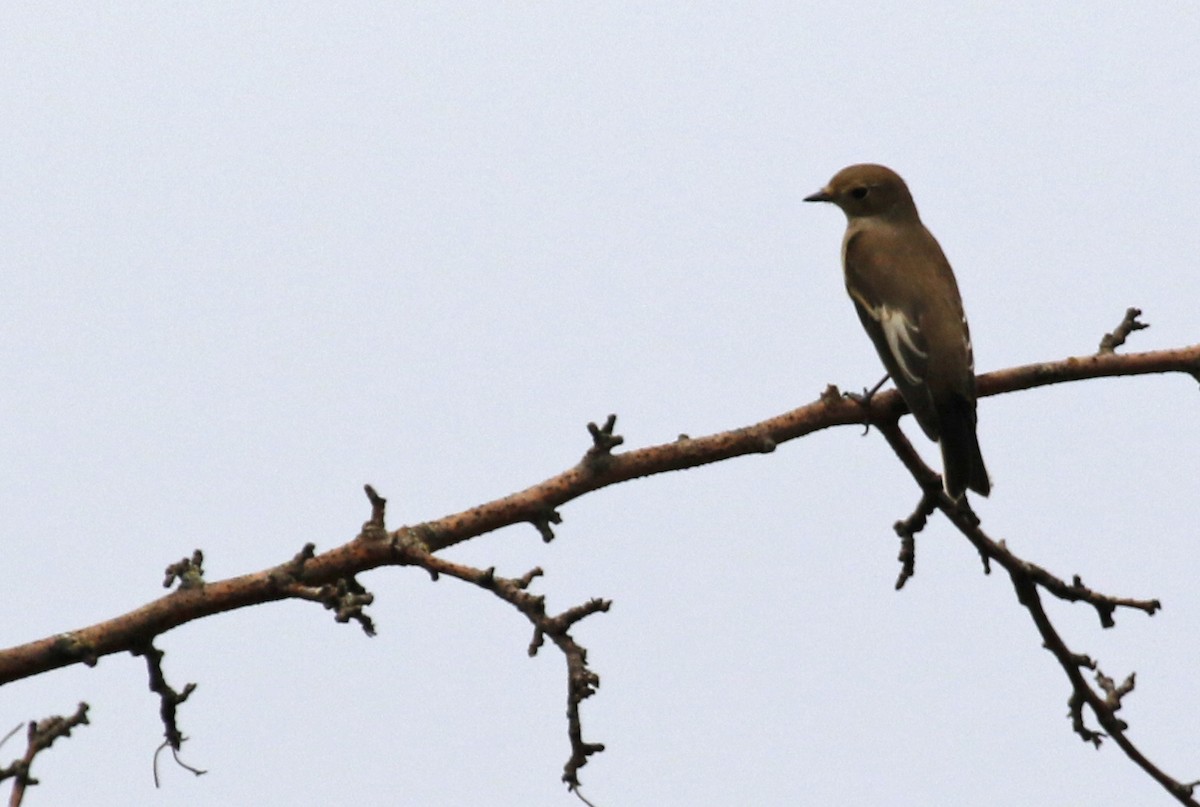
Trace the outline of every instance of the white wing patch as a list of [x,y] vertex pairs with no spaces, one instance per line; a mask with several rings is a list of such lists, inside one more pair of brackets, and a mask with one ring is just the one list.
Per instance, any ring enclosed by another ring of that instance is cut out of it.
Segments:
[[915,356],[923,360],[929,355],[916,345],[913,336],[919,330],[901,311],[883,305],[869,312],[880,323],[890,352],[909,383],[915,385],[923,380],[910,365],[909,358]]
[[910,364],[912,359],[919,359],[923,363],[928,357],[928,352],[919,347],[914,338],[919,332],[919,327],[910,321],[902,311],[885,305],[871,306],[862,295],[848,288],[849,293],[868,315],[880,324],[888,350],[910,385],[920,385],[923,379]]
[[973,348],[969,332],[969,328],[965,314],[962,318],[963,328],[966,343],[968,364],[968,369],[971,374],[974,374],[974,369]]

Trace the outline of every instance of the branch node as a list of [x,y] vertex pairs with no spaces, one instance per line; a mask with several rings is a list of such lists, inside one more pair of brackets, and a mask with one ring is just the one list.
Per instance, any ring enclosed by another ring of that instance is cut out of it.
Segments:
[[204,583],[203,574],[203,551],[197,548],[190,558],[184,558],[166,567],[163,588],[169,588],[177,579],[179,583],[178,591],[203,587]]
[[935,492],[925,491],[913,513],[908,518],[895,522],[894,529],[901,540],[901,548],[897,559],[901,562],[902,567],[895,584],[895,589],[900,590],[915,573],[915,535],[926,527],[928,518],[937,507],[938,498]]
[[1143,313],[1139,308],[1130,307],[1126,311],[1123,319],[1114,331],[1103,336],[1099,346],[1098,355],[1111,354],[1119,347],[1124,344],[1132,332],[1148,328],[1149,324],[1138,321],[1138,317]]
[[308,561],[315,557],[315,543],[309,542],[304,545],[301,550],[289,561],[271,571],[269,577],[276,589],[283,588],[289,584],[302,581],[304,569]]
[[1084,742],[1090,743],[1097,749],[1101,748],[1102,741],[1106,735],[1091,730],[1086,727],[1083,716],[1084,697],[1078,692],[1074,691],[1069,699],[1069,713],[1072,723],[1072,728]]
[[1092,670],[1096,670],[1097,664],[1088,654],[1069,652],[1065,655],[1068,662],[1076,667]]
[[[162,667],[162,660],[165,654],[148,641],[144,644],[131,650],[133,656],[145,656],[149,675],[149,689],[160,696],[160,718],[164,726],[164,735],[166,743],[177,753],[186,738],[178,728],[177,719],[177,705],[184,703],[197,687],[195,683],[187,683],[181,692],[176,691],[167,683]],[[158,782],[157,769],[155,769],[156,787]]]
[[527,654],[531,657],[536,656],[539,650],[544,644],[545,638],[545,634],[543,630],[540,626],[536,626],[530,643],[527,649]]
[[364,608],[373,603],[373,595],[368,591],[352,576],[340,578],[333,584],[324,585],[318,590],[316,599],[327,609],[335,612],[335,621],[343,625],[352,620],[358,622],[366,635],[371,638],[377,634],[372,618],[364,612]]
[[562,524],[562,518],[556,509],[550,508],[546,508],[529,521],[538,531],[544,543],[549,543],[554,540],[555,534],[551,526],[553,524]]
[[407,557],[412,554],[423,556],[430,553],[430,543],[435,537],[435,530],[427,524],[420,524],[412,527],[403,527],[390,535],[391,546],[396,553],[402,557]]
[[[21,758],[0,769],[0,781],[10,778],[15,779],[9,803],[14,805],[22,803],[24,793],[27,787],[39,784],[38,780],[30,775],[30,769],[35,758],[39,753],[49,748],[59,737],[69,737],[74,726],[89,724],[87,716],[89,707],[87,703],[79,702],[75,713],[69,716],[56,715],[40,721],[29,721],[27,728],[27,747]],[[21,729],[19,725],[3,739],[6,741]]]
[[585,454],[581,463],[594,473],[602,473],[610,465],[612,449],[622,444],[625,440],[622,436],[614,434],[614,430],[617,417],[615,414],[610,414],[601,428],[593,422],[588,422],[587,427],[594,443]]
[[91,668],[98,665],[98,657],[93,646],[80,638],[78,634],[71,632],[66,632],[57,635],[54,640],[53,649],[55,653],[71,659],[80,661]]
[[544,575],[544,570],[540,567],[535,567],[521,577],[514,580],[514,584],[520,589],[525,590],[530,586],[533,580]]
[[592,598],[587,602],[564,611],[552,620],[552,630],[559,632],[564,632],[584,618],[592,614],[609,611],[613,601],[599,598]]
[[[1095,680],[1100,689],[1105,693],[1105,703],[1114,713],[1121,708],[1123,697],[1134,690],[1136,682],[1136,673],[1132,673],[1119,685],[1111,678],[1101,672],[1097,671]],[[1123,731],[1127,726],[1121,725]]]
[[385,540],[388,536],[385,524],[385,516],[387,500],[378,494],[370,484],[365,484],[364,489],[372,508],[371,516],[363,525],[357,538],[361,540]]

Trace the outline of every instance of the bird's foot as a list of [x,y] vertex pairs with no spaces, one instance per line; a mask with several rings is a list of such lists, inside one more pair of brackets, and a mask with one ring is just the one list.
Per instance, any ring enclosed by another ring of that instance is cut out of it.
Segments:
[[[869,389],[864,387],[862,393],[844,392],[842,396],[857,403],[865,410],[869,413],[871,400],[887,381],[890,375],[885,375],[879,382]],[[864,424],[864,429],[863,436],[867,435],[871,425],[869,417]]]

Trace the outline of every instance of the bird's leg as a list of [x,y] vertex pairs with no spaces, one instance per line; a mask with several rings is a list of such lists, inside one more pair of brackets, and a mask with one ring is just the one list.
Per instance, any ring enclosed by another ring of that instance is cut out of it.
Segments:
[[[856,402],[865,409],[869,410],[871,400],[874,396],[890,378],[890,374],[885,374],[882,379],[869,390],[865,388],[862,393],[847,392],[843,393],[844,397],[848,399]],[[864,425],[863,437],[869,432],[870,424],[869,419]]]
[[885,374],[878,383],[868,390],[865,387],[863,393],[858,393],[848,392],[844,393],[844,397],[855,401],[865,406],[869,405],[872,398],[890,378],[890,374]]

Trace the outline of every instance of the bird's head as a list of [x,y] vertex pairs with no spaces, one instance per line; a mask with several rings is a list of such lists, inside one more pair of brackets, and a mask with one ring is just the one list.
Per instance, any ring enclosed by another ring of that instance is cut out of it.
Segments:
[[910,193],[903,179],[888,167],[875,164],[856,164],[842,169],[818,192],[806,197],[803,201],[818,202],[830,202],[838,206],[849,218],[874,217],[899,218],[916,217],[916,209]]

